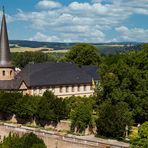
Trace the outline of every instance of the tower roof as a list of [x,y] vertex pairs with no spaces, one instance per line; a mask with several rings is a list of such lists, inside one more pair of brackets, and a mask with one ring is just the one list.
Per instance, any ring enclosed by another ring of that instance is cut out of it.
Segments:
[[0,67],[12,67],[11,58],[10,50],[9,45],[8,37],[7,28],[5,15],[4,8],[3,11],[2,22],[1,27],[0,42]]

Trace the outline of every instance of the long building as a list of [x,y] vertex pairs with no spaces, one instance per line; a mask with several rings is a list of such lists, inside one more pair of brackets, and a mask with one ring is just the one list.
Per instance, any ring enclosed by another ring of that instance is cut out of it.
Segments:
[[11,60],[11,55],[9,45],[7,30],[5,15],[3,12],[3,14],[1,27],[0,42],[0,90],[7,91],[19,91],[24,93],[22,94],[35,95],[43,95],[43,93],[47,90],[52,91],[56,96],[66,98],[64,97],[69,97],[74,95],[77,96],[89,96],[94,94],[94,87],[92,83],[92,81],[97,81],[99,80],[99,76],[97,72],[97,67],[92,65],[88,66],[83,66],[79,67],[78,65],[66,62],[50,62],[34,64],[29,64],[23,69],[18,73],[16,72]]

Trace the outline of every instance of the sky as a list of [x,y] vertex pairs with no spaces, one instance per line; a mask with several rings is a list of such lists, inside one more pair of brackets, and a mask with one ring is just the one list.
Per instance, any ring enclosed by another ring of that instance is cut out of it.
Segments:
[[14,40],[28,40],[54,42],[90,42],[94,43],[111,42],[148,42],[148,0],[0,0],[0,21],[2,14],[2,6],[5,5],[5,11],[7,19],[7,25],[8,29],[9,39]]

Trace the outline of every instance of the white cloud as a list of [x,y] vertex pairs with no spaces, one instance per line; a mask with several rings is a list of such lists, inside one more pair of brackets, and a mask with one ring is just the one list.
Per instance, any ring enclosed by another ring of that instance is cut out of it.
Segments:
[[121,35],[115,40],[120,41],[136,41],[140,42],[138,41],[148,42],[148,29],[138,28],[132,28],[130,29],[124,26],[121,26],[116,28],[115,27],[116,31]]
[[[13,20],[15,19],[11,16],[7,14],[6,13],[6,18],[8,23],[11,22],[15,21]],[[0,13],[0,21],[2,18],[3,12],[1,10]]]
[[92,3],[98,3],[107,2],[105,3],[109,2],[110,4],[111,0],[91,0]]
[[37,6],[37,8],[45,9],[49,9],[58,8],[62,7],[62,4],[53,0],[41,0],[43,1],[39,1],[36,6]]
[[[31,39],[39,40],[58,41],[73,41],[98,42],[102,42],[106,41],[106,36],[104,32],[106,32],[111,29],[115,28],[118,33],[126,39],[127,35],[125,35],[126,30],[130,34],[129,32],[134,32],[134,31],[123,26],[121,28],[116,26],[121,26],[123,22],[129,18],[133,14],[141,14],[148,15],[148,0],[138,0],[138,4],[136,0],[90,0],[90,2],[79,2],[75,1],[66,6],[63,5],[57,1],[49,0],[40,0],[35,7],[40,8],[38,11],[30,12],[25,12],[21,10],[18,10],[17,14],[12,17],[16,21],[23,21],[28,22],[29,27],[33,30],[37,32],[38,37],[34,35]],[[144,36],[141,32],[139,35]],[[46,32],[46,35],[43,33]],[[106,2],[108,3],[101,3]]]
[[39,41],[50,42],[59,41],[58,37],[54,36],[48,36],[40,32],[37,32],[34,36],[29,39],[29,40],[34,41]]

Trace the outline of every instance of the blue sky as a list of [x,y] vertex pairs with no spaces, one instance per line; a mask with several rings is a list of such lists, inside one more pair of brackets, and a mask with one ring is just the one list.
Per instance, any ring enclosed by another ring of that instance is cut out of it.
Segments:
[[[38,41],[61,42],[93,42],[97,43],[102,42],[112,42],[129,41],[133,41],[148,42],[148,0],[0,0],[0,7],[5,6],[8,27],[9,39],[34,40]],[[0,19],[2,14],[0,10]]]

